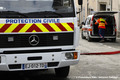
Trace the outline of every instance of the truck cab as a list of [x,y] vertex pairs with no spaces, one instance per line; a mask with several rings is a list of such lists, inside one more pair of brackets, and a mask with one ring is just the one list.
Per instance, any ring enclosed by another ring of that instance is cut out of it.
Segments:
[[77,20],[76,9],[74,0],[0,0],[0,71],[25,71],[30,70],[51,69],[55,69],[55,72],[57,76],[64,77],[68,76],[70,65],[74,65],[78,63],[79,61],[80,51],[75,49],[78,45],[79,37],[79,29],[77,25]]

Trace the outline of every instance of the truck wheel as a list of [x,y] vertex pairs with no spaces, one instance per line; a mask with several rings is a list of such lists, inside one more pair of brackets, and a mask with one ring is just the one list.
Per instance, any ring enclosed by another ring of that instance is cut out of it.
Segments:
[[112,42],[116,42],[116,38],[112,38],[111,40]]
[[83,39],[87,38],[83,35],[83,30],[81,33],[82,40]]
[[57,68],[55,69],[55,73],[57,77],[67,78],[66,77],[68,76],[70,68],[70,66],[66,66],[68,67]]

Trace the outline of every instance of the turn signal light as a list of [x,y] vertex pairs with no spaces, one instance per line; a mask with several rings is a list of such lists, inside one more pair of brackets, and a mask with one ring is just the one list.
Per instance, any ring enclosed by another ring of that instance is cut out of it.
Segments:
[[92,31],[92,29],[88,29],[88,31]]
[[77,52],[74,52],[74,59],[77,59],[78,57],[78,56]]

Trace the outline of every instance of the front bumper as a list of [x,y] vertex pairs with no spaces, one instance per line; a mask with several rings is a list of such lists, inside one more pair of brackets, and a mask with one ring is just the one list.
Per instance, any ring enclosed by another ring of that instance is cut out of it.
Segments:
[[[73,65],[78,63],[79,61],[80,52],[75,50],[73,51],[68,51],[52,52],[36,53],[30,53],[14,54],[0,54],[1,59],[0,66],[0,71],[18,71],[31,70],[35,70],[34,68],[32,69],[27,69],[23,68],[23,64],[27,64],[42,63],[46,63],[49,65],[46,67],[41,69],[46,69],[56,68],[68,66]],[[71,59],[67,60],[65,57],[65,53],[67,52],[75,52],[79,53],[76,55],[78,55],[77,59]],[[29,57],[32,58],[30,57],[34,58],[38,57],[42,57],[41,60],[33,59],[28,60],[30,59],[28,59]],[[38,68],[40,69],[42,68]]]

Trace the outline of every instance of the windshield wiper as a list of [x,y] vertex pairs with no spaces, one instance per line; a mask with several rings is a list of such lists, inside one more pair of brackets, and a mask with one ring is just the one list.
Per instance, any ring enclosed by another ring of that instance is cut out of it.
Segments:
[[50,17],[51,16],[52,17],[51,13],[52,14],[54,14],[58,16],[63,17],[63,15],[59,13],[52,11],[44,11],[40,12],[31,12],[26,14],[37,14],[35,15],[40,14],[45,17]]
[[[20,17],[22,16],[26,18],[28,18],[28,16],[22,13],[15,11],[1,11],[1,13],[12,13],[8,15],[11,16],[11,14],[21,15],[18,17],[22,18]],[[7,17],[9,16],[7,15],[6,15]],[[13,15],[12,17],[14,17]]]

